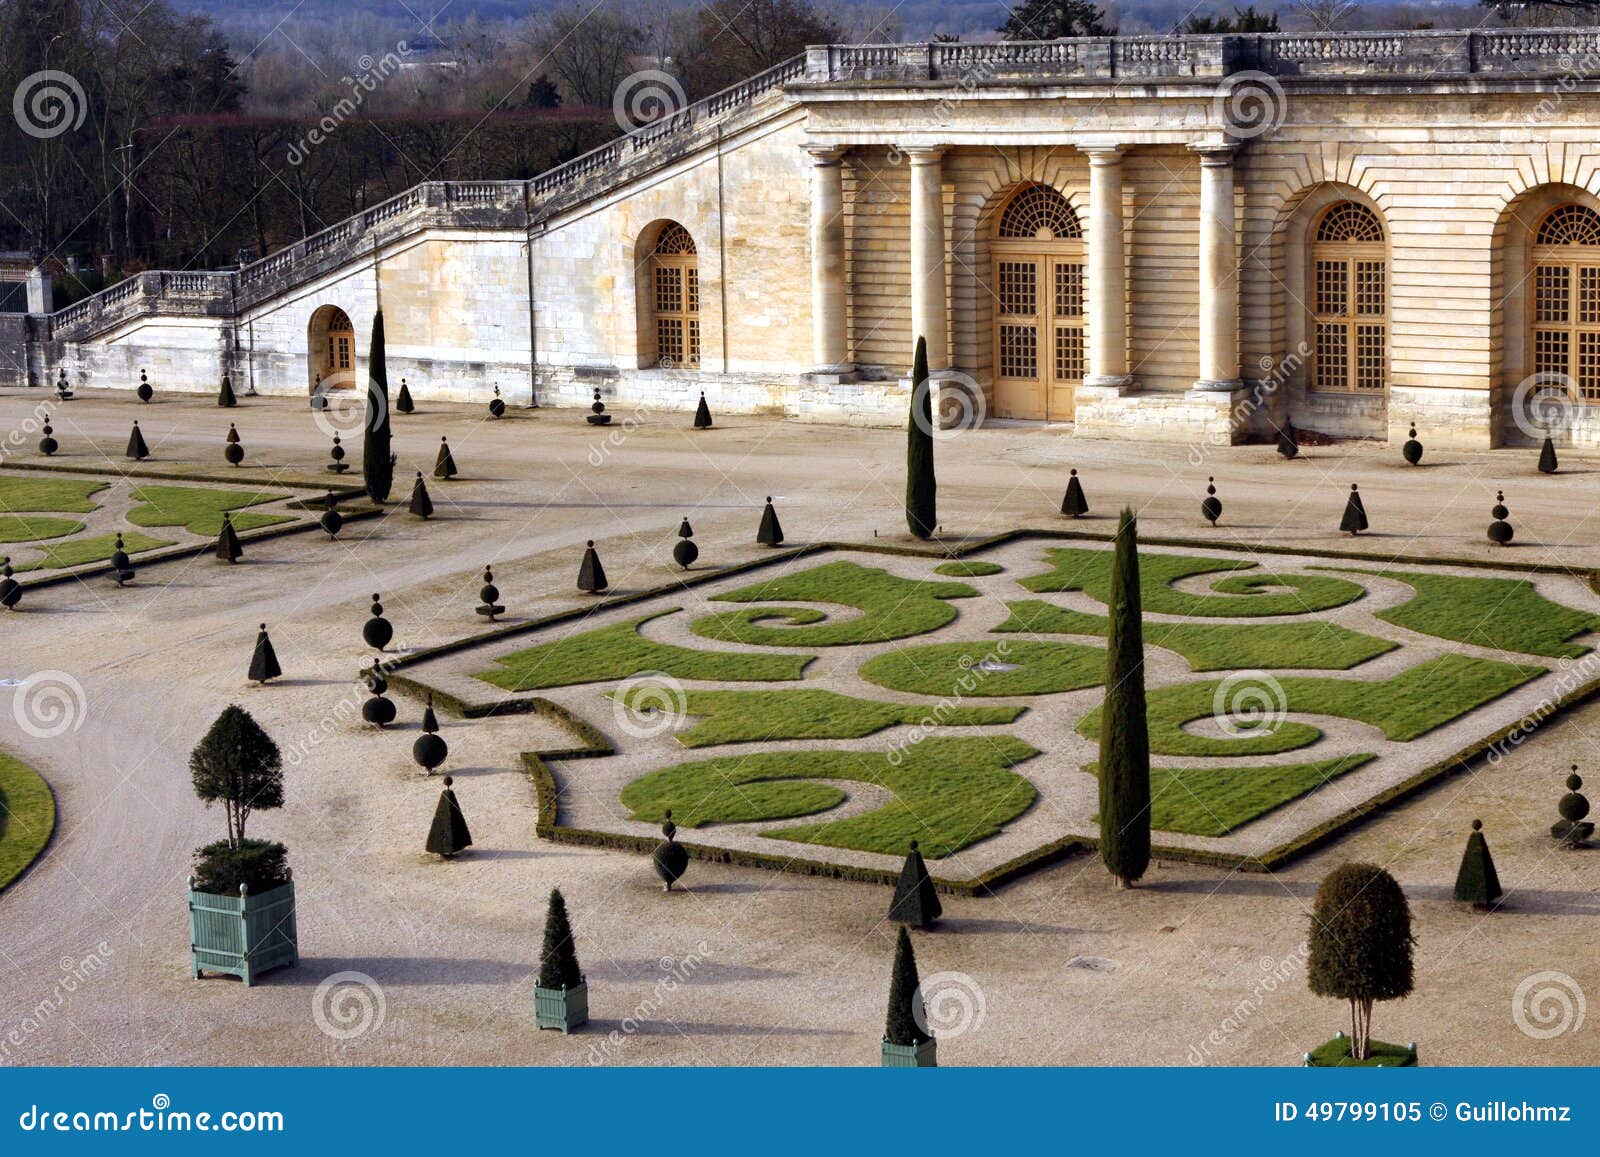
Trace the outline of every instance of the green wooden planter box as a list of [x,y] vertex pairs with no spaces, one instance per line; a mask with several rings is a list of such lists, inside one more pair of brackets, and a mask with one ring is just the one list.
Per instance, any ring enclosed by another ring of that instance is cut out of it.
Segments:
[[537,1025],[539,1029],[558,1028],[565,1034],[587,1022],[588,1017],[587,986],[586,981],[572,988],[564,989],[548,989],[540,987],[535,988]]
[[238,897],[189,890],[191,952],[193,975],[199,979],[205,971],[239,976],[248,987],[263,973],[278,966],[293,966],[298,960],[294,886],[291,882],[259,894],[249,895],[242,886]]
[[882,1041],[881,1067],[937,1067],[936,1050],[936,1041],[931,1038],[917,1045],[895,1045],[886,1040]]

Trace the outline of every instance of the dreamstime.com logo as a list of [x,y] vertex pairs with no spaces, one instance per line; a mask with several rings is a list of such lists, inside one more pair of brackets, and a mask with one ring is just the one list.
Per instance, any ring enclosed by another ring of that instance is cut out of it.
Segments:
[[633,133],[675,113],[687,106],[687,99],[683,88],[676,78],[669,73],[659,70],[641,70],[623,79],[616,89],[613,99],[613,112],[617,124],[623,133]]
[[22,80],[13,94],[13,114],[20,128],[27,134],[38,139],[50,139],[81,127],[87,115],[87,99],[83,87],[70,73],[54,70],[43,70],[31,74]]
[[386,1019],[387,1000],[381,985],[370,975],[357,971],[342,971],[330,975],[320,982],[312,997],[312,1017],[318,1028],[326,1035],[336,1041],[349,1042],[381,1029]]
[[369,428],[378,428],[388,411],[388,402],[383,392],[372,389],[326,388],[318,395],[322,403],[313,410],[314,420],[320,431],[330,438],[337,434],[343,439],[362,434]]
[[1529,1037],[1538,1040],[1548,1040],[1570,1032],[1575,1034],[1581,1029],[1587,1009],[1583,989],[1574,978],[1564,972],[1548,970],[1532,974],[1524,978],[1515,990],[1511,1002],[1512,1018],[1519,1030]]
[[1282,86],[1275,77],[1261,71],[1243,71],[1231,75],[1219,86],[1213,101],[1213,115],[1229,138],[1238,141],[1259,137],[1278,129],[1286,119],[1288,100]]
[[1213,696],[1212,715],[1220,730],[1232,739],[1274,732],[1289,714],[1286,692],[1276,678],[1259,669],[1233,673],[1219,683]]
[[1557,372],[1543,371],[1523,379],[1514,389],[1510,405],[1511,418],[1516,427],[1529,438],[1540,439],[1569,431],[1576,417],[1576,388],[1571,378]]
[[988,1007],[983,989],[969,974],[951,971],[934,973],[922,979],[913,1002],[913,1017],[920,1030],[941,1039],[949,1039],[980,1030]]
[[[982,426],[986,413],[986,398],[975,378],[958,371],[940,371],[938,375],[914,387],[911,413],[919,429],[937,439],[948,439]],[[926,404],[931,415],[933,428],[929,429],[923,412]],[[924,397],[930,390],[934,393],[931,401],[924,403]]]
[[664,734],[674,729],[687,711],[686,691],[678,680],[660,671],[639,672],[622,681],[612,696],[614,720],[623,732],[635,738],[648,739]]
[[71,675],[58,669],[32,673],[22,681],[13,698],[12,711],[15,722],[24,733],[34,738],[45,740],[55,739],[81,728],[87,712],[87,699],[83,686]]

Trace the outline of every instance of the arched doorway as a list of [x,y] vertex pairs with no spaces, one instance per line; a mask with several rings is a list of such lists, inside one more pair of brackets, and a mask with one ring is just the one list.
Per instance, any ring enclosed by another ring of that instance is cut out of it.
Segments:
[[314,396],[337,390],[355,390],[356,383],[355,335],[353,325],[345,311],[335,306],[327,305],[315,310],[308,325],[308,368],[310,393]]
[[1600,402],[1600,213],[1585,205],[1567,202],[1546,212],[1535,229],[1530,253],[1532,286],[1527,335],[1533,373],[1555,388],[1555,383],[1566,383],[1574,402]]
[[672,368],[697,368],[700,364],[700,291],[697,248],[691,235],[680,223],[668,221],[661,226],[648,252],[643,271],[648,281],[649,324],[641,328],[642,350],[641,364]]
[[1312,234],[1309,293],[1312,360],[1310,387],[1320,393],[1383,394],[1387,380],[1387,250],[1383,224],[1371,208],[1352,200],[1339,200],[1324,209]]
[[1062,193],[1047,185],[1032,183],[1017,189],[1000,213],[991,247],[995,301],[995,412],[998,417],[1067,421],[1074,416],[1075,392],[1085,373],[1084,316],[1084,240],[1078,217]]

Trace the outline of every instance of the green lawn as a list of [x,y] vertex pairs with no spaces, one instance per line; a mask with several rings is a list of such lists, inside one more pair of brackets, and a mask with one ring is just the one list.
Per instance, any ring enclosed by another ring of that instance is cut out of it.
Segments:
[[[138,504],[127,514],[128,521],[142,527],[182,526],[193,534],[209,537],[220,533],[223,513],[286,498],[285,494],[268,492],[214,489],[201,487],[146,485],[134,489],[129,496]],[[232,521],[236,531],[243,531],[293,521],[293,516],[243,512],[233,514]]]
[[[901,704],[862,699],[823,690],[730,691],[694,689],[685,691],[683,714],[700,719],[694,726],[674,733],[678,742],[690,748],[719,744],[804,739],[852,739],[866,736],[895,725],[956,726],[1008,724],[1027,709],[1019,706],[972,706],[950,707],[934,704]],[[647,686],[634,687],[628,701],[654,707],[660,700]]]
[[[977,592],[967,584],[901,578],[881,569],[863,567],[850,561],[837,561],[716,596],[717,601],[750,602],[820,602],[855,607],[861,615],[835,619],[815,607],[760,607],[709,615],[692,624],[694,634],[717,640],[765,646],[833,646],[890,641],[934,631],[953,621],[958,615],[947,599],[976,597]],[[792,625],[768,626],[774,620]]]
[[901,648],[872,657],[858,669],[862,679],[893,690],[941,697],[1035,695],[1070,691],[1099,685],[1105,677],[1106,655],[1102,648],[1069,643],[993,638]]
[[1361,1061],[1353,1060],[1350,1055],[1351,1041],[1347,1035],[1329,1040],[1311,1051],[1311,1067],[1416,1067],[1418,1057],[1406,1046],[1388,1043],[1373,1039],[1369,1041],[1369,1058]]
[[0,478],[0,512],[88,513],[97,509],[98,504],[90,501],[90,497],[109,486],[109,482],[85,480],[4,476]]
[[[1239,560],[1145,553],[1140,558],[1142,608],[1145,612],[1189,616],[1246,617],[1299,614],[1330,609],[1353,602],[1364,594],[1364,588],[1355,582],[1319,575],[1275,575],[1256,571],[1257,563]],[[1045,552],[1053,570],[1019,580],[1022,587],[1036,593],[1083,591],[1104,604],[1109,598],[1112,557],[1111,549],[1051,548]],[[1197,594],[1176,590],[1171,584],[1194,575],[1248,570],[1253,573],[1218,578],[1210,584],[1210,594]]]
[[[108,534],[56,543],[47,543],[37,546],[46,556],[39,560],[17,564],[13,568],[19,572],[43,569],[67,568],[109,560],[115,550],[116,534]],[[128,532],[123,535],[125,550],[131,555],[173,545],[171,541],[158,539],[135,532]]]
[[935,573],[953,578],[965,578],[984,577],[1002,573],[1003,569],[1000,565],[993,562],[981,560],[955,560],[938,565],[934,569]]
[[613,625],[582,632],[496,658],[498,669],[474,674],[479,680],[516,692],[618,679],[653,671],[683,679],[723,681],[777,681],[798,679],[814,656],[701,650],[648,640],[637,632],[642,623],[682,609],[670,608]]
[[620,799],[637,820],[656,824],[670,807],[675,821],[689,829],[711,824],[782,820],[817,814],[845,802],[847,792],[822,780],[852,781],[888,789],[892,797],[880,806],[857,816],[761,832],[771,838],[902,856],[915,838],[929,857],[943,857],[996,833],[1031,806],[1037,792],[1026,778],[1009,769],[1039,753],[1012,736],[928,738],[902,751],[792,751],[760,752],[679,764],[646,774],[623,789]]
[[16,543],[63,537],[81,532],[85,527],[83,523],[70,519],[32,515],[0,515],[0,543]]
[[[1375,682],[1304,676],[1275,680],[1282,692],[1281,706],[1287,714],[1322,714],[1366,722],[1380,728],[1389,740],[1406,743],[1546,673],[1544,667],[1520,666],[1452,654],[1427,660],[1386,680]],[[1151,752],[1163,755],[1234,757],[1292,751],[1312,744],[1322,733],[1315,727],[1287,718],[1274,729],[1248,731],[1236,737],[1207,737],[1183,731],[1183,725],[1215,715],[1220,680],[1153,688],[1148,692],[1147,705]],[[1100,711],[1098,707],[1079,722],[1078,731],[1090,740],[1099,740]]]
[[1444,575],[1382,570],[1357,572],[1400,581],[1413,587],[1416,597],[1396,607],[1375,613],[1377,618],[1427,635],[1504,651],[1544,656],[1576,658],[1590,651],[1587,646],[1567,642],[1575,636],[1600,628],[1600,617],[1544,599],[1528,580]]
[[53,795],[43,779],[29,767],[8,756],[0,755],[0,890],[10,884],[43,850],[54,828],[56,815]]
[[[1195,671],[1273,668],[1349,669],[1398,647],[1394,642],[1370,636],[1334,624],[1302,621],[1270,624],[1219,624],[1158,622],[1145,618],[1143,625],[1145,643],[1180,653]],[[1007,603],[1011,616],[993,631],[1000,633],[1063,634],[1106,637],[1108,618],[1065,608],[1040,600],[1026,600]]]
[[[1219,838],[1248,822],[1372,761],[1377,756],[1366,752],[1314,763],[1223,768],[1151,768],[1152,826],[1159,830]],[[1098,775],[1098,764],[1091,763],[1082,770],[1091,775]]]

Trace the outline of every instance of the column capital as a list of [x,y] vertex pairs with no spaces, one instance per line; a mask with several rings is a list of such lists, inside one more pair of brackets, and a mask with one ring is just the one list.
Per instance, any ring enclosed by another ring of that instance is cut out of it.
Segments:
[[807,142],[799,146],[810,155],[815,165],[830,165],[839,163],[846,154],[850,152],[851,146],[845,145],[829,145]]
[[1089,159],[1091,166],[1100,165],[1110,165],[1120,163],[1125,153],[1125,146],[1118,144],[1090,143],[1084,143],[1077,146],[1078,151],[1086,155]]
[[1239,147],[1238,142],[1225,142],[1207,141],[1188,144],[1187,149],[1199,155],[1202,166],[1218,167],[1232,164]]
[[939,145],[915,145],[911,146],[898,146],[898,150],[909,159],[912,164],[929,164],[939,161],[947,150],[947,146]]

